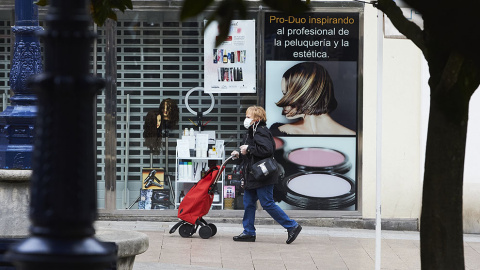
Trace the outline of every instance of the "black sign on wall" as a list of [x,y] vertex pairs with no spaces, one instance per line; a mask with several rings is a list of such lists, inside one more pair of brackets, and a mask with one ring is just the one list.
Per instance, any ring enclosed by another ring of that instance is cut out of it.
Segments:
[[288,60],[331,61],[358,61],[359,22],[359,17],[358,13],[308,13],[298,16],[289,16],[278,13],[266,13],[265,20],[265,48],[269,48],[265,55],[266,60]]

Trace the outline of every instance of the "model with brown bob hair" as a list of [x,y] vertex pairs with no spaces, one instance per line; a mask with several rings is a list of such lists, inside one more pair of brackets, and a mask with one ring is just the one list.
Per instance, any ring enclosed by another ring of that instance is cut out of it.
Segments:
[[282,113],[288,119],[298,119],[298,121],[293,123],[288,124],[274,123],[271,128],[273,134],[277,136],[293,134],[331,134],[354,135],[355,132],[343,126],[330,117],[330,113],[337,108],[337,102],[335,98],[333,82],[327,70],[321,65],[315,62],[302,62],[293,66],[283,74],[281,84],[281,89],[284,96],[275,104],[283,108]]

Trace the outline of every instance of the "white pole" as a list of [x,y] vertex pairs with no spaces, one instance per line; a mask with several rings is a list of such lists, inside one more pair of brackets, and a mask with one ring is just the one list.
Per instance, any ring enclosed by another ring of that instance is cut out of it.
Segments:
[[377,110],[376,123],[377,121],[376,130],[376,229],[375,262],[375,269],[380,270],[381,266],[381,181],[382,149],[382,102],[383,72],[383,13],[378,9],[377,16]]
[[128,184],[129,164],[129,142],[130,122],[130,98],[128,93],[126,99],[126,127],[125,148],[125,163],[124,173],[125,171],[124,180],[124,201],[125,205],[123,206],[127,207],[128,205],[129,199],[128,194]]

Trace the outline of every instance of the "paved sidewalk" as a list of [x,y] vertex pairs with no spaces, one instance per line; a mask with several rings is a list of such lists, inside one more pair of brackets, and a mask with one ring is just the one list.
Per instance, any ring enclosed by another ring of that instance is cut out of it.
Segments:
[[[303,230],[295,241],[291,245],[286,245],[287,231],[278,225],[258,225],[256,243],[234,242],[231,237],[238,234],[243,230],[241,224],[233,224],[215,223],[218,229],[217,234],[209,239],[203,239],[196,233],[190,238],[183,238],[178,234],[178,230],[173,234],[169,234],[169,230],[175,223],[171,222],[124,221],[97,221],[96,227],[139,231],[148,235],[150,244],[146,252],[136,257],[134,270],[148,270],[152,269],[173,270],[215,270],[219,269],[274,270],[284,269],[295,270],[323,269],[328,270],[358,270],[362,269],[371,270],[375,268],[375,230],[311,227],[303,226]],[[420,269],[419,233],[402,231],[382,231],[382,252],[381,261],[382,269]],[[466,270],[480,269],[480,235],[465,235],[465,254]]]

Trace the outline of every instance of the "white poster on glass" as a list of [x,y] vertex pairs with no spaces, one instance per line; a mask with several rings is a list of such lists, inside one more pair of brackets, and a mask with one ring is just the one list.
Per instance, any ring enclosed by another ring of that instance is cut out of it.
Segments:
[[256,89],[255,36],[255,20],[232,20],[229,35],[227,39],[217,47],[215,47],[215,41],[218,35],[218,22],[212,22],[205,31],[204,38],[204,64],[205,68],[204,73],[204,91],[208,93],[255,93]]

